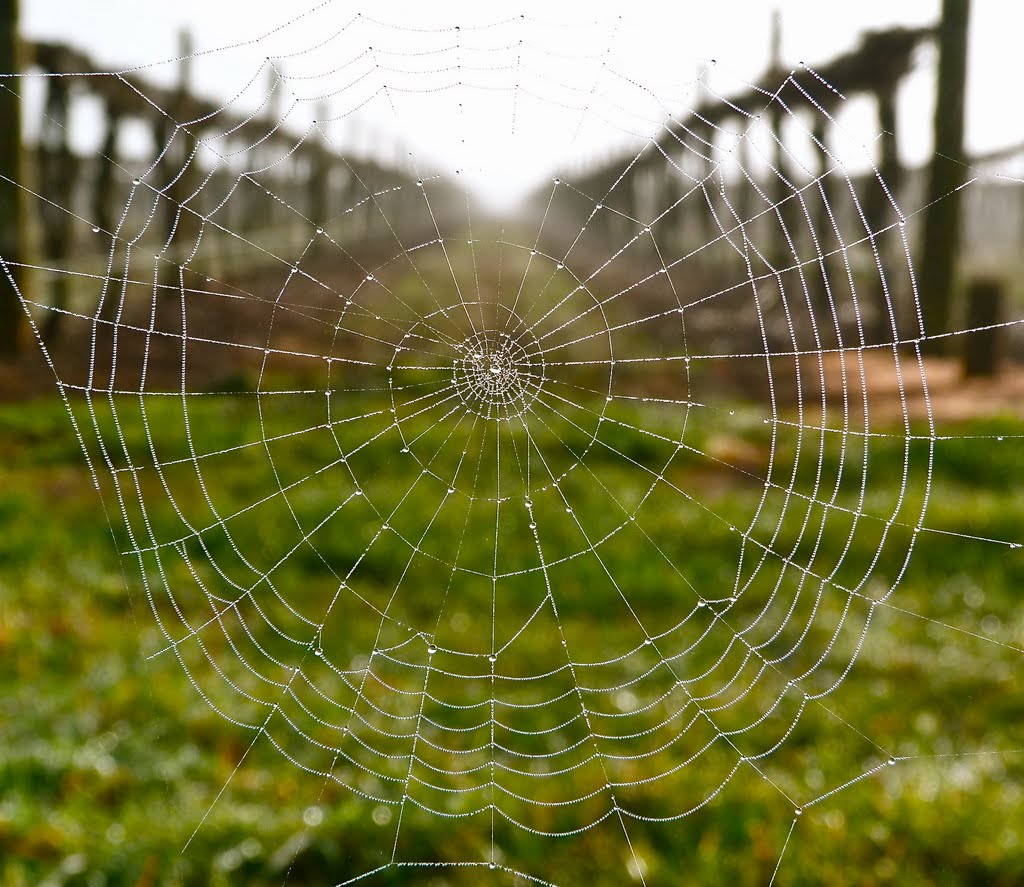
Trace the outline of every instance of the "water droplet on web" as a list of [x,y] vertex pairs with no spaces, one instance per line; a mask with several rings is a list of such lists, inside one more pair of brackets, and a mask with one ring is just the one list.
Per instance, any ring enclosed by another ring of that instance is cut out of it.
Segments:
[[427,650],[428,654],[433,655],[437,652],[437,647],[432,644],[427,648]]
[[92,226],[92,231],[94,234],[99,233],[101,229],[97,226]]

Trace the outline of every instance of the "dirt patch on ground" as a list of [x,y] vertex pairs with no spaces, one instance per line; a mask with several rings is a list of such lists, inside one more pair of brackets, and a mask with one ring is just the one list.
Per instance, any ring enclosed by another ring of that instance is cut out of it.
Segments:
[[935,422],[940,425],[993,416],[1006,416],[1024,420],[1024,365],[1006,363],[994,378],[965,378],[961,362],[956,358],[926,357],[920,361],[913,353],[896,356],[893,351],[879,348],[861,352],[831,353],[824,357],[825,392],[830,406],[842,407],[844,392],[851,409],[862,416],[865,399],[871,426],[902,425],[905,416],[915,423],[927,420],[929,409]]

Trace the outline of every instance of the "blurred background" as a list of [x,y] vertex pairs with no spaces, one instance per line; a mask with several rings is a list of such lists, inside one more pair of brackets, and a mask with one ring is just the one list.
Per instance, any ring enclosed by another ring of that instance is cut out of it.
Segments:
[[[600,388],[599,326],[556,335],[586,310],[570,301],[580,280],[602,294],[633,293],[606,309],[618,352],[638,359],[611,388],[621,429],[655,428],[678,439],[680,415],[696,449],[679,482],[726,519],[722,534],[680,499],[656,514],[665,540],[703,540],[677,555],[702,582],[729,580],[737,559],[730,521],[772,551],[798,551],[808,522],[768,496],[789,489],[815,500],[819,482],[796,471],[810,438],[820,472],[834,472],[836,512],[878,515],[908,532],[879,540],[820,516],[821,534],[805,568],[825,557],[864,580],[868,600],[883,601],[870,632],[834,649],[828,639],[848,618],[840,599],[806,617],[830,656],[858,660],[818,720],[806,719],[763,771],[667,829],[637,822],[628,849],[620,828],[549,840],[505,826],[500,842],[507,866],[562,884],[693,883],[1018,884],[1024,880],[1020,588],[1024,586],[1024,135],[1016,96],[1024,80],[1018,44],[1024,13],[996,1],[865,2],[840,10],[805,2],[560,7],[526,3],[509,14],[467,3],[377,5],[363,15],[328,2],[306,12],[268,2],[0,0],[0,670],[0,883],[16,885],[333,884],[388,863],[401,799],[375,804],[290,764],[211,711],[172,657],[159,658],[150,583],[216,583],[215,555],[197,551],[169,577],[135,550],[138,539],[175,540],[182,520],[147,476],[126,498],[121,478],[165,452],[186,458],[180,407],[137,408],[142,393],[196,395],[187,447],[231,456],[220,476],[223,509],[244,510],[276,489],[259,487],[267,466],[243,447],[320,423],[322,404],[298,399],[279,414],[264,412],[265,393],[329,391],[338,384],[318,358],[365,361],[359,392],[386,387],[387,329],[349,335],[337,299],[360,300],[369,270],[384,284],[380,314],[416,321],[452,280],[501,294],[501,273],[521,273],[524,311],[566,305],[549,323],[579,390]],[[405,858],[456,862],[493,854],[494,830],[410,814]],[[600,618],[612,595],[564,612],[564,628],[593,660],[629,638]],[[719,784],[691,768],[637,801],[652,818],[674,814]],[[528,883],[507,871],[386,869],[372,883]],[[325,564],[349,563],[371,546],[354,517],[317,545]],[[273,452],[275,473],[309,479],[330,455],[306,444]],[[231,542],[246,551],[275,551],[281,516],[252,519]],[[636,474],[597,449],[586,458],[608,489],[628,499]],[[363,466],[385,499],[410,492],[401,468],[378,456]],[[462,608],[437,617],[453,639],[485,631],[469,589]],[[332,588],[319,563],[296,560],[287,587]],[[656,445],[621,433],[632,466],[666,464]],[[860,487],[842,484],[848,435],[864,448]],[[752,614],[785,580],[745,574]],[[353,663],[375,643],[353,630],[329,654]],[[654,575],[637,598],[657,613],[672,597]],[[607,552],[612,574],[633,574],[636,556],[627,548]],[[466,559],[488,556],[492,542],[462,528]],[[596,487],[577,490],[581,509],[595,515],[608,507]],[[821,799],[839,785],[840,793],[794,820],[792,799]],[[393,584],[385,556],[365,580],[373,590]],[[474,248],[434,256],[428,247],[442,235]],[[307,312],[279,320],[273,309],[285,292]],[[241,348],[183,343],[205,329]],[[311,526],[326,504],[315,498],[296,506]],[[600,583],[580,566],[567,585],[594,590]],[[551,260],[550,278],[533,280],[530,255]],[[551,653],[542,637],[521,653],[532,664]],[[679,309],[686,336],[653,321]],[[897,765],[847,787],[892,755]],[[707,367],[680,378],[675,358]],[[569,831],[574,820],[553,818],[539,827]],[[581,416],[605,409],[576,394]],[[841,447],[821,431],[842,420]],[[683,758],[683,747],[664,752],[666,770]],[[409,244],[428,244],[416,268]],[[376,766],[356,748],[353,768]],[[693,402],[713,407],[689,419]]]

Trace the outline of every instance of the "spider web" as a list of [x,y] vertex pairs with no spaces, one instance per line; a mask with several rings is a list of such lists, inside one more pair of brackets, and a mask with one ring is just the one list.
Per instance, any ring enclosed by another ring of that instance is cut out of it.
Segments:
[[[358,16],[343,21],[330,3],[258,40],[220,51],[243,84],[217,116],[167,117],[166,140],[152,165],[124,176],[125,206],[111,231],[75,216],[97,244],[94,255],[51,271],[75,278],[93,301],[57,309],[20,292],[32,321],[58,309],[88,345],[79,356],[45,350],[128,559],[138,568],[148,613],[138,619],[149,667],[173,661],[199,697],[246,738],[231,775],[210,802],[211,812],[251,755],[269,749],[325,791],[340,789],[382,828],[376,866],[329,875],[346,884],[393,869],[469,865],[542,885],[565,877],[513,849],[597,833],[621,846],[625,874],[645,883],[651,834],[686,834],[686,819],[731,792],[769,797],[784,840],[775,850],[773,880],[802,813],[914,756],[880,745],[834,703],[882,613],[901,612],[896,591],[925,526],[937,439],[921,348],[925,342],[905,215],[875,169],[873,145],[841,125],[842,97],[804,65],[725,120],[707,114],[739,91],[710,59],[690,84],[641,85],[615,52],[622,24],[592,23],[594,54],[566,56],[556,27],[523,16],[479,26],[417,30]],[[542,129],[544,165],[555,171],[518,211],[500,214],[479,198],[480,184],[519,175]],[[373,109],[409,141],[389,162],[359,158],[343,144],[344,127]],[[799,735],[841,736],[855,750],[811,789],[800,781]],[[439,819],[450,823],[456,855],[424,859],[416,835]],[[880,367],[897,391],[879,420],[872,374]],[[456,122],[429,147],[412,147],[432,119]],[[901,441],[902,457],[876,470],[872,450]],[[138,71],[104,75],[135,92]],[[305,824],[316,829],[324,815],[312,805]],[[272,121],[257,140],[251,123]]]

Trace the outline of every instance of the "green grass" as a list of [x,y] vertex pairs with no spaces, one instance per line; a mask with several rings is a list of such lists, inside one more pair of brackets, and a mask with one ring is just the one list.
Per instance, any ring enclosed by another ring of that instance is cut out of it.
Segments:
[[[361,451],[349,464],[373,506],[390,514],[391,531],[373,543],[382,522],[366,501],[352,503],[276,567],[300,537],[356,489],[348,469],[336,468],[290,487],[385,425],[387,418],[284,439],[269,450],[291,509],[277,496],[219,529],[189,461],[168,468],[163,479],[177,495],[176,510],[146,460],[151,444],[163,463],[220,451],[322,422],[323,402],[296,397],[269,404],[260,422],[249,394],[190,401],[188,435],[173,397],[147,400],[148,440],[137,399],[117,402],[118,423],[101,403],[94,421],[80,401],[74,407],[113,522],[111,533],[62,404],[43,401],[0,409],[0,884],[335,884],[389,860],[399,808],[368,801],[289,763],[270,743],[226,721],[205,703],[182,670],[187,665],[210,701],[250,724],[267,712],[238,691],[269,699],[269,688],[240,664],[231,641],[267,676],[280,676],[236,623],[203,638],[235,688],[220,680],[191,643],[174,655],[150,656],[165,647],[140,577],[144,571],[157,614],[173,625],[165,581],[194,618],[206,605],[196,581],[221,598],[249,585],[271,620],[297,634],[302,626],[258,580],[269,569],[282,596],[308,614],[327,612],[339,579],[368,550],[350,582],[371,605],[384,609],[410,552],[397,534],[411,536],[438,510],[423,551],[449,560],[460,539],[459,565],[486,568],[499,519],[503,567],[535,571],[502,581],[501,626],[522,623],[545,596],[528,516],[520,503],[469,502],[462,487],[446,506],[437,481],[418,483],[393,440]],[[1024,880],[1021,661],[1024,552],[930,530],[1020,541],[1024,536],[1024,478],[1020,422],[996,419],[941,431],[959,439],[937,442],[930,503],[909,570],[887,604],[872,607],[898,577],[926,491],[928,444],[912,443],[908,485],[898,498],[905,455],[902,437],[871,438],[864,512],[874,516],[855,525],[862,458],[848,450],[838,487],[839,437],[779,430],[768,496],[752,475],[765,466],[772,430],[753,412],[695,414],[681,451],[630,426],[678,437],[678,422],[649,406],[618,407],[585,460],[564,479],[562,492],[596,534],[638,517],[591,554],[551,568],[560,622],[546,611],[499,659],[498,673],[537,673],[566,661],[557,640],[559,624],[576,662],[595,662],[643,641],[604,570],[616,577],[644,624],[666,632],[698,597],[728,597],[736,579],[742,531],[749,537],[738,579],[747,589],[728,618],[749,623],[776,584],[805,618],[816,588],[771,556],[758,569],[760,542],[820,576],[835,573],[802,644],[779,668],[788,675],[812,666],[849,598],[836,588],[857,590],[829,661],[802,685],[809,692],[826,690],[847,664],[870,612],[872,622],[854,669],[835,692],[810,705],[778,752],[740,771],[710,803],[675,824],[626,823],[649,884],[768,883],[793,820],[793,809],[896,755],[899,762],[809,807],[796,823],[777,877],[777,884],[1016,884]],[[380,646],[406,644],[376,672],[410,695],[368,690],[367,695],[399,712],[418,712],[427,637],[436,627],[441,669],[461,662],[444,651],[459,646],[482,654],[461,669],[475,675],[489,647],[491,583],[458,576],[449,589],[442,568],[414,561]],[[616,817],[575,838],[543,839],[499,820],[495,839],[510,867],[562,884],[628,884],[630,854]],[[450,861],[487,859],[491,819],[445,820],[406,805],[399,858]],[[691,808],[722,781],[736,757],[716,749],[677,776],[623,792],[623,805],[657,817]],[[204,460],[204,473],[222,518],[275,491],[268,453],[261,445]],[[373,647],[378,624],[370,607],[347,601],[326,620],[321,641],[328,660],[343,671]],[[585,547],[552,489],[532,493],[546,552],[572,552]],[[607,807],[607,796],[572,807],[536,808],[507,795],[500,804],[541,830],[569,830]],[[393,869],[366,883],[513,884],[512,875],[477,869]],[[601,778],[591,763],[558,782],[505,776],[506,790],[556,799],[585,793]],[[627,782],[673,768],[695,749],[684,741],[641,761],[607,762],[614,781]],[[577,683],[606,687],[628,680],[657,658],[642,651],[618,666],[581,668]],[[778,689],[771,675],[741,706],[720,714],[724,727],[746,726]],[[490,698],[489,680],[436,677],[431,691],[440,698]],[[566,703],[515,716],[520,729],[537,730],[580,713],[572,695]],[[575,687],[565,674],[497,692],[523,703]],[[432,465],[450,477],[461,453],[495,441],[459,431]],[[269,731],[283,749],[314,769],[332,762],[287,729]],[[295,662],[296,649],[248,612],[265,654]],[[525,454],[529,442],[510,431],[503,440],[507,494],[525,494],[509,453]],[[187,524],[211,528],[186,542],[187,560],[172,548],[119,558],[117,551],[187,536]],[[740,737],[764,745],[791,721],[797,701],[786,696],[777,721]],[[368,794],[395,797],[395,788],[344,765],[339,776]],[[612,694],[594,694],[596,732],[620,730]],[[378,742],[399,757],[388,765],[353,746],[357,761],[403,775],[402,740]],[[316,684],[351,702],[343,680],[305,657]],[[678,667],[693,676],[723,653],[723,645],[700,647]],[[420,787],[417,799],[454,810],[477,802]],[[428,758],[443,769],[492,759],[485,753]],[[658,642],[669,651],[688,644],[695,618]],[[780,657],[800,636],[788,625],[765,650]],[[748,475],[731,469],[739,440],[753,453]],[[775,608],[750,634],[765,644],[778,622]],[[558,750],[539,737],[515,739],[530,755]],[[448,728],[476,723],[464,712],[437,708]],[[556,431],[536,431],[542,452],[560,453]],[[484,461],[477,483],[486,491],[500,468]],[[122,513],[105,459],[121,471]],[[639,703],[671,684],[635,687]],[[590,735],[578,724],[562,731],[562,742]],[[306,694],[302,699],[322,716],[334,709]],[[426,419],[413,430],[440,445]],[[804,456],[791,474],[797,444]],[[651,724],[670,709],[652,709]]]

